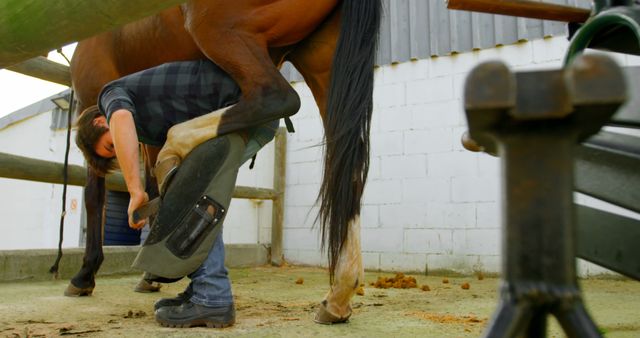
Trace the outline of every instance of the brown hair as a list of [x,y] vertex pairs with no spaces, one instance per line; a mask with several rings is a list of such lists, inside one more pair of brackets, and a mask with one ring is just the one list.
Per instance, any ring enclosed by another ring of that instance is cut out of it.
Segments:
[[75,123],[77,130],[75,141],[77,145],[83,154],[88,165],[94,172],[100,176],[105,176],[107,173],[116,168],[117,164],[114,158],[105,158],[98,155],[95,151],[94,147],[102,135],[110,129],[100,125],[96,125],[95,120],[98,117],[103,116],[96,105],[89,107],[82,112]]

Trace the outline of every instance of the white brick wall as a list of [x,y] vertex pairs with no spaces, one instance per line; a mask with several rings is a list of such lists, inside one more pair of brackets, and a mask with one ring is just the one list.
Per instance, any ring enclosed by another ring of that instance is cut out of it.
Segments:
[[[56,248],[59,240],[59,227],[63,186],[55,184],[0,178],[0,213],[2,217],[0,224],[0,230],[3,234],[0,238],[0,250],[32,249],[43,248]],[[49,127],[51,120],[51,112],[45,112],[10,125],[0,131],[0,152],[60,163],[64,162],[64,154],[66,147],[66,130],[51,131]],[[82,187],[68,186],[66,201],[66,209],[63,248],[77,247],[80,241],[81,221],[84,207]],[[70,164],[82,165],[84,159],[73,141],[69,158]]]
[[[565,36],[498,48],[410,62],[377,68],[375,76],[374,110],[371,140],[372,149],[371,168],[363,202],[362,223],[362,245],[365,268],[404,271],[421,271],[443,269],[469,273],[475,270],[499,273],[501,248],[500,225],[500,167],[498,159],[485,154],[470,153],[462,148],[459,137],[467,129],[462,103],[464,82],[468,72],[480,62],[498,58],[517,70],[559,67],[567,46]],[[312,128],[321,128],[320,120],[308,88],[303,82],[293,85],[302,96],[303,110],[292,118],[298,132],[289,136],[285,222],[285,254],[288,261],[301,264],[326,265],[326,259],[318,248],[317,226],[310,231],[317,209],[306,215],[317,195],[322,163],[321,147],[311,147],[321,143],[321,131]],[[604,269],[582,262],[579,270],[584,274],[602,273]],[[639,60],[622,57],[623,63],[638,64]]]

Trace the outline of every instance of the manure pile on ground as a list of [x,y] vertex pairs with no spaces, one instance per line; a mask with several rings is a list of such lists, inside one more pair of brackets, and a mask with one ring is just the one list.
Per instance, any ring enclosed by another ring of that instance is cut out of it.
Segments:
[[377,281],[369,284],[376,288],[381,288],[383,289],[392,288],[406,289],[411,288],[417,288],[417,283],[415,278],[411,276],[406,276],[402,273],[398,273],[393,277],[378,277]]

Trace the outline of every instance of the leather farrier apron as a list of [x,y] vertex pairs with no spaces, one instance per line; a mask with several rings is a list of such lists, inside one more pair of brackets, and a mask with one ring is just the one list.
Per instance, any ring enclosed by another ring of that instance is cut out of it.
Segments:
[[235,186],[237,175],[246,146],[242,137],[237,134],[229,134],[206,141],[195,148],[186,156],[172,180],[163,198],[160,210],[151,227],[151,231],[133,263],[133,267],[163,278],[156,279],[168,281],[179,279],[196,270],[207,257],[221,229]]

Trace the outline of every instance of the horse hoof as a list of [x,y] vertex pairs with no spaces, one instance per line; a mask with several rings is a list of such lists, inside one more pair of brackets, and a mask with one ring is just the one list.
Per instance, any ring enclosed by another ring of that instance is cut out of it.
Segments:
[[348,321],[352,313],[350,305],[349,307],[349,312],[346,316],[340,317],[334,315],[329,312],[326,307],[326,301],[321,303],[319,308],[315,315],[314,322],[325,325],[337,324],[349,322]]
[[168,186],[170,184],[171,180],[177,171],[180,161],[178,157],[169,157],[156,164],[154,171],[155,176],[158,184],[158,188],[160,196],[164,196]]
[[79,288],[70,283],[66,289],[64,293],[65,296],[70,297],[72,297],[91,296],[94,288],[93,286],[91,287],[83,288]]
[[480,152],[485,151],[483,147],[476,143],[476,141],[471,138],[468,131],[465,131],[461,137],[461,142],[464,148],[469,151],[474,152]]
[[162,286],[162,284],[158,283],[150,282],[143,279],[141,279],[135,287],[134,290],[135,292],[144,293],[149,293],[158,292]]

